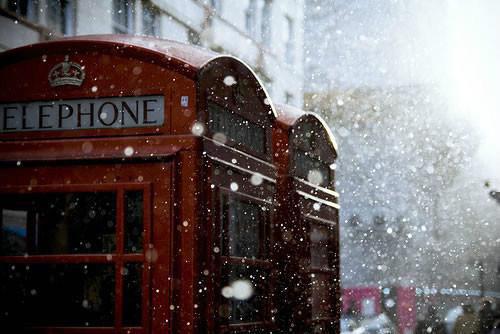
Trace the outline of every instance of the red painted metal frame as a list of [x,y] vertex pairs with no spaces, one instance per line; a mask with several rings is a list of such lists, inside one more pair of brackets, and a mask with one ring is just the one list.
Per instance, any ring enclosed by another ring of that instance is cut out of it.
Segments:
[[[66,168],[66,172],[58,168],[58,174],[52,174],[49,170],[48,177],[42,177],[42,184],[31,185],[26,181],[36,174],[36,170],[54,169],[54,167],[43,167],[19,168],[11,168],[11,174],[16,174],[17,185],[8,185],[0,187],[0,193],[7,194],[17,193],[21,194],[67,192],[116,192],[116,248],[115,253],[110,254],[68,254],[48,255],[0,256],[0,263],[114,263],[115,277],[115,322],[112,328],[106,327],[76,328],[66,327],[32,328],[29,332],[71,333],[75,332],[90,333],[114,333],[118,332],[129,333],[149,333],[152,327],[151,320],[151,305],[150,296],[152,275],[151,274],[152,264],[150,255],[153,231],[151,221],[153,200],[152,196],[153,184],[151,178],[146,175],[143,183],[119,182],[95,184],[92,180],[95,176],[103,174],[90,174],[78,177],[77,183],[66,184],[62,183],[65,173],[74,174],[78,169]],[[122,269],[126,263],[143,263],[141,288],[142,302],[141,327],[130,327],[122,325],[123,292],[123,280]],[[143,253],[124,253],[124,209],[125,191],[133,191],[138,190],[143,192]],[[158,169],[161,164],[153,163],[145,166],[143,170],[152,169]],[[132,164],[124,168],[130,170],[137,165]],[[157,175],[157,172],[149,171],[150,175]],[[160,285],[164,286],[163,279],[160,277]],[[102,169],[109,165],[98,165]]]
[[[150,243],[151,228],[150,219],[150,200],[151,184],[123,183],[97,185],[93,184],[49,185],[32,185],[10,187],[6,189],[0,188],[0,194],[4,193],[13,194],[18,193],[23,194],[66,192],[116,192],[116,242],[117,248],[114,254],[69,254],[47,255],[5,256],[0,256],[0,263],[114,263],[115,271],[115,322],[113,330],[122,331],[123,283],[123,270],[125,263],[143,263],[144,267],[142,278],[142,299],[143,310],[141,331],[148,333],[149,323],[148,311],[149,307],[149,271],[145,254]],[[143,208],[143,253],[124,254],[124,207],[125,191],[142,190],[144,195]]]
[[[276,126],[273,131],[274,160],[278,170],[278,187],[277,191],[278,215],[285,217],[284,224],[291,231],[295,239],[302,239],[306,241],[298,246],[296,251],[297,257],[309,265],[297,266],[294,262],[284,264],[290,274],[297,275],[298,282],[304,289],[298,293],[289,293],[289,298],[293,300],[297,299],[305,302],[297,305],[296,309],[285,311],[300,332],[315,331],[329,333],[338,333],[340,329],[340,288],[339,251],[338,196],[333,189],[326,189],[312,184],[294,175],[294,155],[298,149],[292,139],[305,133],[301,126],[306,123],[313,124],[314,130],[312,135],[322,137],[318,140],[324,146],[313,148],[322,160],[330,164],[334,162],[337,156],[337,144],[323,121],[317,116],[286,105],[277,105],[278,116]],[[335,253],[335,260],[332,268],[327,270],[320,268],[315,268],[310,265],[311,247],[310,235],[311,227],[310,221],[317,218],[323,221],[331,221],[335,236],[331,243],[329,251]],[[311,273],[327,274],[330,278],[331,287],[335,292],[327,296],[333,314],[332,318],[316,319],[312,313],[312,306],[308,301],[312,296]],[[315,199],[323,202],[318,211],[314,207]],[[325,205],[331,208],[326,210]],[[281,242],[286,243],[282,238]]]
[[[280,323],[264,322],[216,326],[222,261],[239,261],[239,258],[225,258],[212,252],[221,234],[216,228],[220,214],[220,192],[226,192],[269,207],[267,226],[270,230],[269,263],[247,260],[270,270],[269,284],[274,300],[268,305],[268,315],[276,307],[291,302],[298,310],[307,303],[302,294],[290,295],[279,290],[280,269],[300,268],[284,260],[292,249],[296,262],[310,255],[305,244],[285,242],[280,227],[286,226],[294,230],[293,238],[308,238],[303,229],[308,227],[298,215],[312,211],[311,201],[301,199],[300,191],[334,203],[337,197],[332,193],[295,179],[291,173],[293,147],[289,141],[291,129],[303,114],[288,108],[276,121],[277,113],[266,92],[253,72],[239,60],[178,43],[142,37],[108,35],[75,37],[25,47],[0,54],[0,78],[14,78],[0,81],[0,103],[149,95],[164,95],[165,124],[157,128],[108,129],[10,133],[0,135],[0,178],[2,191],[13,192],[17,185],[29,186],[31,182],[28,171],[39,180],[32,189],[48,191],[79,189],[74,183],[84,183],[88,189],[113,189],[118,191],[117,199],[119,256],[112,257],[117,269],[127,262],[144,262],[143,277],[143,328],[121,327],[122,308],[115,313],[117,328],[70,328],[32,329],[41,333],[209,333],[258,329],[270,330],[287,329],[292,321],[311,322],[310,312]],[[209,101],[265,127],[266,151],[263,155],[229,139],[225,144],[215,143],[210,132],[206,131],[202,138],[191,135],[191,125],[199,121],[208,129],[207,109]],[[125,190],[133,188],[144,190],[144,219],[149,223],[142,254],[123,254],[123,196]],[[86,66],[87,78],[80,87],[72,86],[50,87],[46,77],[51,68],[62,61],[68,53],[71,60]],[[33,262],[108,263],[106,254],[78,255],[28,256]],[[233,75],[240,82],[246,82],[248,92],[236,91],[222,82],[226,75]],[[122,299],[123,283],[120,270],[116,270],[115,305]],[[260,187],[252,185],[249,178],[256,171],[265,179]],[[321,209],[320,217],[338,222],[338,214],[332,216],[331,210]],[[328,132],[315,116],[308,114],[306,118],[314,123],[318,131]],[[0,262],[27,262],[25,257],[0,257]],[[229,191],[232,179],[240,184],[237,192]],[[232,174],[231,178],[215,174],[216,168]],[[180,101],[186,95],[190,105],[182,107]],[[126,147],[134,148],[131,157],[123,153]],[[336,144],[330,142],[333,151],[336,158]],[[331,275],[338,277],[338,265]]]
[[[266,288],[269,297],[265,299],[267,302],[264,309],[264,313],[267,318],[261,321],[230,324],[222,324],[218,326],[222,333],[229,332],[232,330],[246,330],[254,328],[265,328],[274,329],[277,327],[271,322],[272,310],[276,301],[271,298],[273,286],[272,278],[273,263],[272,265],[273,256],[271,244],[273,243],[270,214],[263,212],[264,221],[260,221],[259,228],[261,234],[263,233],[265,237],[259,246],[259,251],[262,255],[264,248],[266,251],[265,258],[254,259],[225,255],[228,250],[222,249],[220,251],[219,264],[218,268],[219,272],[217,276],[222,277],[222,272],[224,264],[245,265],[255,268],[269,270],[269,279]],[[267,207],[267,212],[271,212],[271,204],[261,198],[255,197],[249,194],[231,190],[224,187],[219,187],[215,196],[219,201],[223,195],[226,199],[233,198],[249,203]],[[223,238],[223,244],[227,244],[228,236],[221,232],[215,233]],[[222,212],[218,211],[215,215],[216,219],[220,222],[222,217]],[[224,223],[224,230],[228,231],[229,227],[225,224],[231,224],[230,216],[228,221]],[[220,294],[217,299],[221,303],[224,297]],[[219,284],[215,289],[219,291],[224,287]],[[221,209],[219,204],[217,207]]]
[[[204,326],[204,332],[211,333],[222,333],[247,331],[254,329],[277,330],[277,325],[271,321],[271,311],[275,306],[276,301],[273,296],[276,286],[274,270],[278,269],[272,264],[274,257],[272,250],[272,243],[274,239],[274,231],[270,224],[275,220],[271,202],[266,197],[274,195],[274,190],[263,190],[267,187],[275,188],[265,180],[261,188],[250,184],[249,180],[252,170],[244,171],[232,167],[231,157],[235,157],[235,152],[221,151],[209,145],[209,152],[220,157],[219,161],[209,157],[205,162],[207,192],[211,195],[205,203],[205,209],[211,213],[206,217],[206,223],[209,228],[208,233],[208,238],[205,248],[208,255],[207,262],[210,269],[208,277],[205,281],[207,286],[207,293],[205,299],[205,316],[207,320]],[[213,247],[219,247],[221,238],[227,238],[222,233],[220,224],[222,216],[221,199],[223,195],[242,199],[248,202],[266,206],[269,210],[267,221],[260,227],[267,229],[267,241],[268,252],[266,260],[259,260],[245,259],[245,263],[257,265],[255,267],[269,270],[268,291],[271,295],[267,297],[268,302],[265,309],[269,317],[265,321],[228,324],[218,323],[218,306],[222,301],[221,288],[221,280],[223,268],[223,263],[241,264],[242,258],[223,255],[223,249],[214,254]],[[240,186],[237,191],[230,190],[230,182],[235,182]],[[222,176],[231,171],[231,179]],[[218,174],[213,171],[219,170]]]

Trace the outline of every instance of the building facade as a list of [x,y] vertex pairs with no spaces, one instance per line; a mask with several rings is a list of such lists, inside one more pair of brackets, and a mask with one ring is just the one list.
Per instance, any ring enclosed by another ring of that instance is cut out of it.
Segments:
[[241,0],[237,1],[227,0],[0,0],[0,51],[23,45],[73,35],[100,34],[128,34],[149,35],[202,46],[218,52],[234,55],[248,64],[257,74],[275,102],[286,103],[302,107],[303,71],[303,52],[304,0]]

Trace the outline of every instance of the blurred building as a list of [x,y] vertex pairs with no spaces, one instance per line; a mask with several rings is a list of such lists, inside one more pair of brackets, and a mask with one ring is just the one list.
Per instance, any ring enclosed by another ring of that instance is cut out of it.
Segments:
[[58,38],[63,36],[93,34],[132,34],[149,35],[199,45],[219,52],[231,54],[238,57],[250,65],[256,72],[276,102],[288,103],[297,106],[302,106],[303,72],[303,46],[304,4],[303,0],[238,0],[63,0],[0,0],[0,51],[31,43]]

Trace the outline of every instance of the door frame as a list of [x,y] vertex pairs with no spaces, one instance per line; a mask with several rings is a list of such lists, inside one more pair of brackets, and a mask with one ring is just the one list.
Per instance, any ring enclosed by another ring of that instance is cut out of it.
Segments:
[[[30,185],[25,181],[38,172],[50,169],[57,170],[69,165],[57,166],[52,163],[45,166],[34,164],[20,168],[10,167],[2,168],[3,172],[11,170],[25,175],[22,182],[14,181],[16,185],[3,184],[0,188],[0,194],[6,194],[74,192],[116,192],[115,229],[116,237],[116,248],[111,258],[106,254],[68,254],[46,255],[0,256],[0,263],[21,263],[25,264],[38,263],[114,263],[115,277],[114,323],[112,327],[46,327],[32,328],[33,332],[82,333],[115,333],[119,332],[134,333],[149,333],[154,325],[151,305],[155,306],[159,298],[153,295],[152,290],[162,286],[163,290],[162,294],[170,298],[172,287],[164,287],[164,279],[158,276],[155,283],[153,276],[156,271],[151,254],[154,250],[154,239],[161,240],[171,240],[170,227],[163,227],[158,232],[152,222],[154,217],[169,220],[173,219],[173,210],[169,209],[170,217],[164,217],[156,208],[159,199],[155,198],[158,194],[162,201],[166,196],[169,201],[174,190],[173,169],[172,160],[156,162],[120,162],[121,167],[116,174],[135,174],[130,171],[139,164],[146,171],[147,176],[140,182],[117,182],[109,180],[108,183],[95,183],[101,177],[93,174],[82,177],[78,175],[78,181],[74,184],[64,184],[64,174],[45,175],[43,184]],[[141,327],[131,327],[123,326],[123,294],[124,290],[122,270],[125,263],[143,263],[141,287],[142,302]],[[126,254],[124,250],[125,198],[125,191],[142,190],[143,194],[143,252]],[[161,257],[165,265],[159,272],[171,271],[171,267],[168,254]],[[169,165],[169,181],[165,182],[166,177],[156,180],[158,171],[165,173],[165,165]],[[100,164],[91,163],[91,167],[113,167],[112,162],[107,161]],[[69,164],[71,168],[88,167],[88,165],[80,161]],[[160,246],[170,248],[172,245]]]

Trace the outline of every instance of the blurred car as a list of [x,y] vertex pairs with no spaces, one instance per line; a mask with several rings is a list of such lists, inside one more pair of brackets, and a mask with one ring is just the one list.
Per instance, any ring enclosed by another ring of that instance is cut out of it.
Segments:
[[461,306],[457,306],[448,310],[444,319],[445,324],[447,333],[451,334],[453,331],[454,325],[458,317],[463,314],[463,310]]
[[341,334],[347,334],[353,332],[351,331],[357,327],[356,321],[353,318],[349,317],[341,317],[340,322],[340,324]]
[[341,334],[396,334],[396,330],[394,325],[384,312],[374,317],[363,320],[356,325],[349,321],[350,319],[343,318],[344,320],[341,319]]

